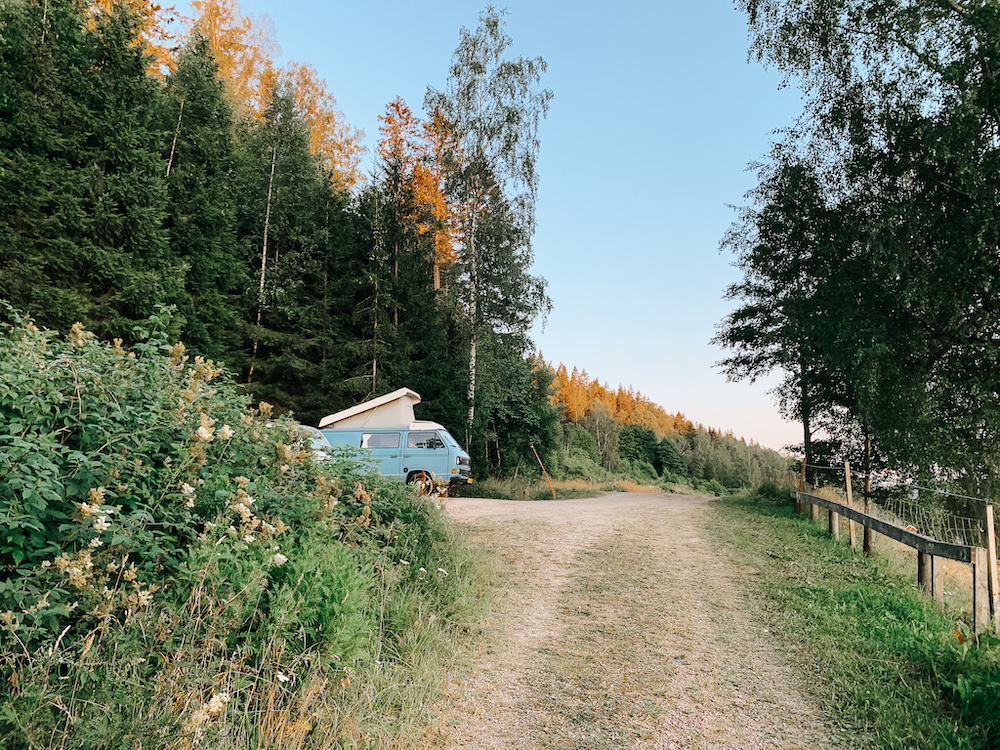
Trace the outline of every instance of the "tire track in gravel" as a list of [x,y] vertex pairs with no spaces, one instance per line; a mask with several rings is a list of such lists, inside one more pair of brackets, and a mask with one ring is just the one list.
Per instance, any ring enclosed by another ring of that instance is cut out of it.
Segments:
[[716,522],[709,499],[672,495],[611,494],[597,498],[546,502],[448,499],[450,513],[478,543],[497,550],[509,582],[493,611],[493,637],[470,657],[474,667],[465,680],[448,684],[438,723],[440,748],[551,750],[565,748],[653,750],[683,748],[706,750],[802,750],[829,746],[829,737],[822,717],[797,674],[754,612],[751,594],[740,581],[749,571],[738,569],[706,541],[707,524]]

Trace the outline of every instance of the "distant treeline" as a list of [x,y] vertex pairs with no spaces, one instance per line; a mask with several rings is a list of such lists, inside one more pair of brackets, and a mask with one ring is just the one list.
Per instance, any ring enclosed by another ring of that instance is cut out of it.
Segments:
[[[385,108],[373,174],[360,174],[361,134],[345,123],[324,83],[309,65],[275,66],[267,26],[242,15],[233,0],[198,0],[182,41],[167,39],[169,13],[144,0],[119,3],[29,0],[0,7],[0,298],[47,328],[67,331],[77,322],[106,340],[141,341],[143,322],[155,314],[189,353],[221,361],[254,398],[291,411],[304,423],[404,385],[423,395],[422,416],[445,423],[471,451],[477,471],[497,474],[535,465],[531,444],[547,454],[559,447],[561,417],[577,422],[588,415],[562,411],[549,390],[555,374],[532,354],[529,327],[550,305],[543,280],[531,273],[538,131],[552,93],[540,86],[546,63],[539,58],[510,58],[502,14],[488,8],[475,31],[462,30],[443,89],[428,88],[422,118],[398,98]],[[619,421],[653,429],[660,442],[666,429],[634,415]],[[602,463],[617,460],[601,449]]]

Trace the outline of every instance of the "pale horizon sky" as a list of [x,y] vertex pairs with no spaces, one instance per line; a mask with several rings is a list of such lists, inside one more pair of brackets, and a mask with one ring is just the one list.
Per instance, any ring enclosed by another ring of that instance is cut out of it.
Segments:
[[[512,0],[495,6],[506,10],[507,31],[514,41],[513,54],[544,58],[549,66],[542,83],[554,93],[548,118],[542,123],[534,273],[546,278],[553,308],[544,328],[534,330],[535,343],[548,362],[579,368],[612,388],[631,386],[671,413],[681,412],[692,421],[777,449],[802,440],[801,426],[783,421],[769,391],[778,381],[730,384],[715,365],[726,353],[708,343],[733,303],[722,298],[727,286],[739,278],[731,257],[719,252],[719,242],[756,179],[747,166],[766,157],[777,129],[791,125],[802,107],[798,90],[780,87],[781,75],[746,60],[749,41],[745,16],[727,0],[676,2],[565,3],[554,0]],[[271,18],[282,54],[277,62],[310,63],[324,80],[349,124],[366,132],[363,171],[372,172],[380,115],[397,95],[421,116],[426,87],[443,88],[461,27],[474,29],[486,4],[462,1],[326,3],[315,0],[239,0],[244,14]]]

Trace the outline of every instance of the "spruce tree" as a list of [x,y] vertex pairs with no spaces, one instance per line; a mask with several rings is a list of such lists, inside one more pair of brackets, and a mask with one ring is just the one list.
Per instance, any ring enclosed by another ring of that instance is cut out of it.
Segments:
[[42,324],[65,328],[79,319],[96,331],[128,338],[134,322],[152,313],[155,304],[176,298],[181,287],[181,271],[169,255],[163,224],[166,197],[160,148],[162,135],[155,117],[160,84],[146,75],[148,60],[137,38],[138,23],[123,7],[85,19],[82,5],[64,0],[7,4],[0,11],[5,36],[0,67],[5,123],[0,140],[5,165],[0,178],[0,255],[5,271],[0,282],[0,294],[29,311]]
[[224,88],[208,41],[196,34],[179,53],[176,70],[167,77],[162,126],[165,133],[165,170],[169,199],[166,220],[172,255],[185,266],[184,290],[177,300],[182,338],[191,350],[207,356],[219,357],[236,346],[237,317],[233,297],[248,285],[249,269],[241,264],[235,229],[234,136],[231,112],[224,98]]

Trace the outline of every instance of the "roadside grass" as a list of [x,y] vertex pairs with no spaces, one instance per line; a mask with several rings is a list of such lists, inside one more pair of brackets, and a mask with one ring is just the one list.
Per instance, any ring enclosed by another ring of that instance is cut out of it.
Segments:
[[449,494],[456,497],[474,497],[520,501],[537,501],[588,498],[616,492],[643,493],[665,493],[696,495],[706,494],[687,485],[669,482],[651,484],[612,476],[606,481],[598,482],[581,479],[553,480],[550,486],[544,479],[532,478],[488,478],[467,487],[458,488]]
[[962,608],[942,609],[916,588],[914,577],[891,548],[881,544],[872,558],[866,558],[843,543],[829,539],[825,528],[793,513],[788,494],[771,486],[742,497],[718,500],[713,506],[719,521],[713,529],[719,545],[733,549],[736,560],[755,571],[746,580],[760,595],[760,612],[811,678],[813,689],[838,729],[836,737],[846,745],[861,748],[911,750],[975,750],[1000,747],[1000,649],[993,635],[981,635],[978,645],[970,630],[968,612]]

